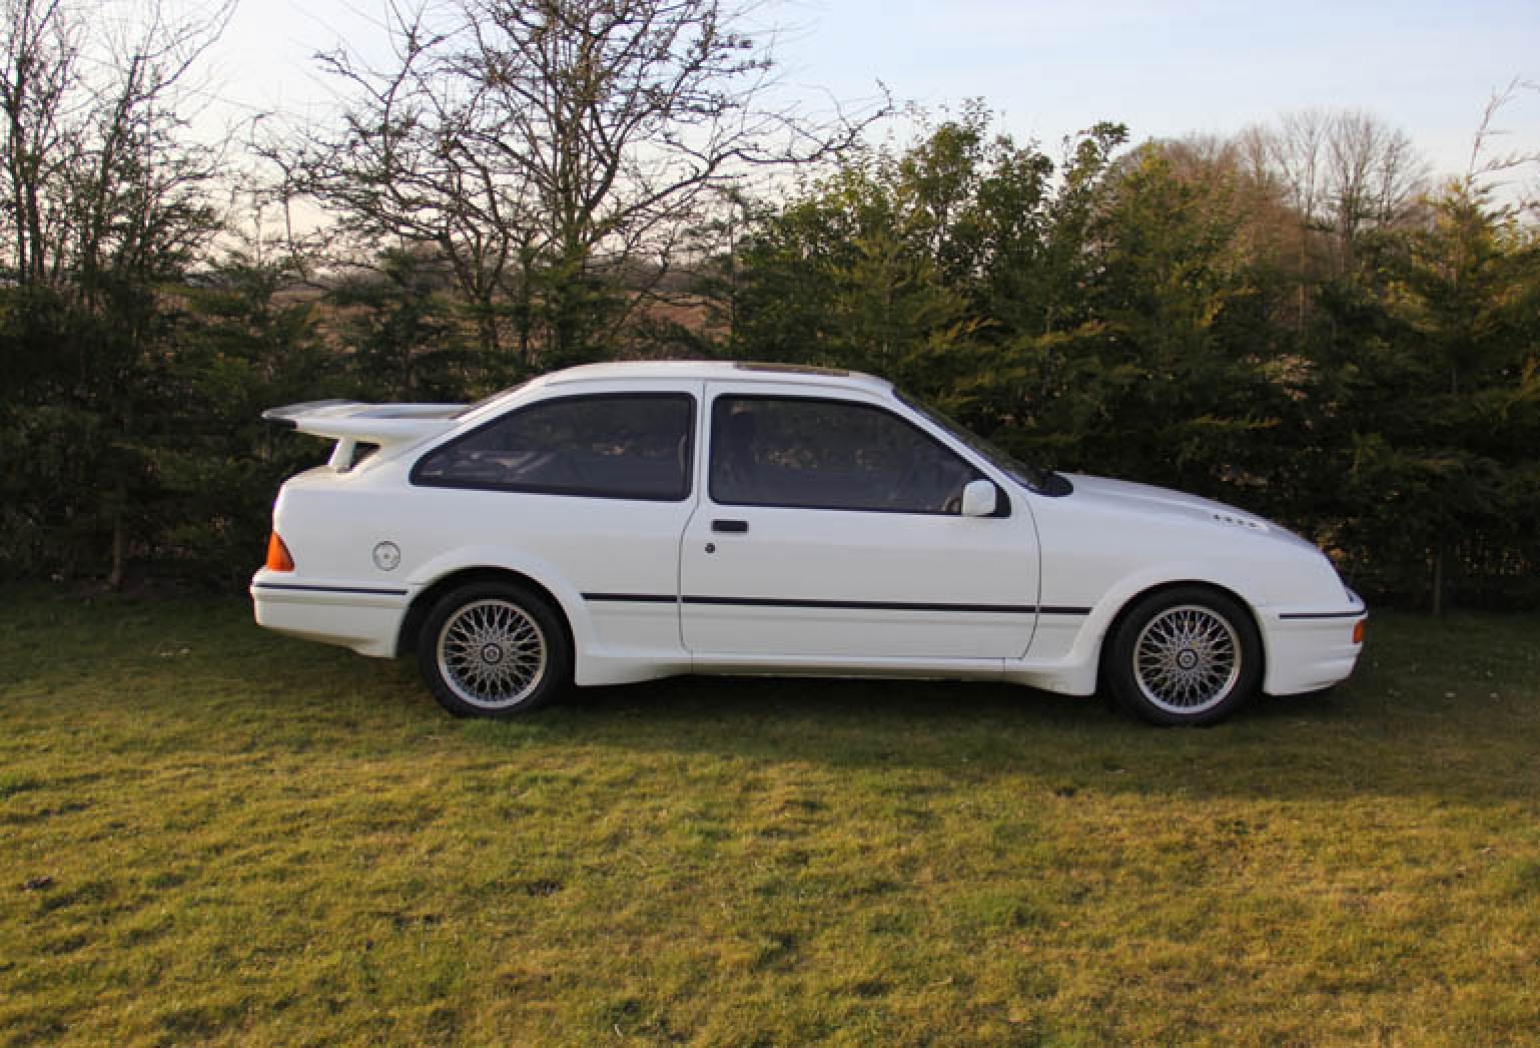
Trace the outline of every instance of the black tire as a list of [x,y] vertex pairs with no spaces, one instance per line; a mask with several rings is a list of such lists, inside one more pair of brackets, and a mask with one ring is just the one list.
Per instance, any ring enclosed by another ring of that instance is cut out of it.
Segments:
[[1104,651],[1103,673],[1113,698],[1125,710],[1150,723],[1163,726],[1198,726],[1218,723],[1258,693],[1262,676],[1262,645],[1253,619],[1245,607],[1223,593],[1193,585],[1155,592],[1137,601],[1123,616]]
[[555,699],[570,684],[572,656],[559,613],[542,597],[511,583],[483,582],[469,584],[447,593],[435,603],[423,623],[417,641],[418,667],[435,700],[456,716],[506,718],[533,711]]

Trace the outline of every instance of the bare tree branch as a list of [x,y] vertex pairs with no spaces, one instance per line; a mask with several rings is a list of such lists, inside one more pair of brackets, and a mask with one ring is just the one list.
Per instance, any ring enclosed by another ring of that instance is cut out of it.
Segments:
[[1497,176],[1505,176],[1520,170],[1540,166],[1540,149],[1494,150],[1497,141],[1513,134],[1510,130],[1497,127],[1496,123],[1503,111],[1510,108],[1526,93],[1540,93],[1540,84],[1514,76],[1505,87],[1495,90],[1490,94],[1473,140],[1464,180],[1467,189],[1473,189],[1483,182],[1491,189],[1508,181]]
[[223,0],[188,17],[172,18],[159,0],[148,0],[123,21],[90,22],[85,7],[62,0],[4,0],[8,22],[0,42],[0,151],[8,264],[22,282],[64,284],[89,297],[104,272],[127,269],[148,277],[188,257],[215,225],[205,190],[219,170],[218,148],[189,145],[185,138],[187,97],[180,92],[194,67],[228,22],[235,0]]
[[[717,0],[452,0],[443,6],[392,7],[393,66],[372,70],[344,51],[321,58],[346,98],[342,126],[312,131],[301,154],[289,156],[288,170],[301,172],[303,186],[360,236],[435,242],[450,261],[462,293],[488,318],[510,314],[520,355],[582,353],[581,340],[615,325],[586,317],[600,278],[624,274],[635,292],[642,269],[662,273],[684,225],[699,220],[722,190],[756,169],[809,164],[848,147],[883,108],[816,121],[774,102],[773,53],[737,28],[745,14]],[[503,345],[502,330],[490,319],[481,338],[486,350]],[[608,298],[621,317],[641,299],[633,294]],[[543,317],[544,330],[534,331],[536,311]]]

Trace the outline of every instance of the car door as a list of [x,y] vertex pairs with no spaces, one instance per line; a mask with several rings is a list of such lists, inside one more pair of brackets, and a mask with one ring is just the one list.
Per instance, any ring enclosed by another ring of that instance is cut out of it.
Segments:
[[1002,488],[997,517],[961,516],[961,488],[984,475],[980,467],[894,406],[855,392],[844,398],[809,395],[806,389],[712,383],[707,388],[709,430],[704,497],[687,527],[681,552],[681,612],[685,645],[695,655],[792,658],[981,659],[1021,657],[1034,628],[1039,557],[1033,525],[1025,505],[1010,506]]

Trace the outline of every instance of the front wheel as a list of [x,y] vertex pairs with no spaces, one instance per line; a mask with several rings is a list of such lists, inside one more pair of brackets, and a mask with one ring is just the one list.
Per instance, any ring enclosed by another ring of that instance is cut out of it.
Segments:
[[497,583],[476,583],[453,590],[438,601],[424,622],[418,640],[419,669],[437,702],[456,715],[501,718],[526,712],[548,703],[564,688],[571,676],[571,653],[559,618],[546,601],[516,585]]
[[1124,709],[1151,723],[1170,726],[1214,724],[1256,695],[1262,676],[1261,642],[1252,618],[1242,606],[1224,594],[1197,587],[1181,587],[1149,595],[1133,606],[1118,626],[1107,650],[1104,668],[1112,694]]

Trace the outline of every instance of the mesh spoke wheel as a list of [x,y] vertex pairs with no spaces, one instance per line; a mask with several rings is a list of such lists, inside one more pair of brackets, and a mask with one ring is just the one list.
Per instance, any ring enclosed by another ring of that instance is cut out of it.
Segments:
[[435,650],[438,671],[445,685],[462,701],[478,709],[497,710],[515,706],[531,696],[540,686],[548,671],[549,649],[545,633],[533,617],[519,604],[504,599],[483,599],[464,604],[446,619],[438,633]]
[[1219,705],[1233,693],[1242,671],[1242,643],[1234,626],[1223,616],[1203,605],[1185,604],[1169,608],[1154,616],[1140,631],[1133,645],[1132,660],[1133,679],[1145,699],[1157,709],[1176,715],[1199,715]]

